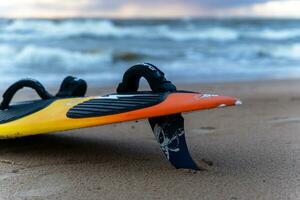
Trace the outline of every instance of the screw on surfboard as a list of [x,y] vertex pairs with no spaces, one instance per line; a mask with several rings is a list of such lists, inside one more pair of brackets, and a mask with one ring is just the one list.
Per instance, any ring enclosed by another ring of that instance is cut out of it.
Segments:
[[[184,120],[180,113],[179,114],[169,115],[160,117],[148,118],[155,137],[160,146],[165,156],[174,167],[178,169],[182,168],[186,169],[201,170],[198,166],[193,160],[190,154],[186,143],[184,127]],[[117,89],[117,93],[121,94],[128,93],[137,92],[139,85],[140,80],[142,77],[146,79],[150,86],[153,92],[161,93],[172,92],[176,92],[176,87],[169,81],[165,77],[163,72],[153,65],[148,63],[136,65],[128,69],[125,73],[122,81],[119,85]]]

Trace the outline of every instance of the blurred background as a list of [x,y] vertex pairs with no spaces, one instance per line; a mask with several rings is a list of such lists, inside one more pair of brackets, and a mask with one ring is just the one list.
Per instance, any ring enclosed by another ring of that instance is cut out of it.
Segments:
[[149,62],[158,66],[166,73],[168,78],[178,83],[221,82],[300,78],[300,0],[246,0],[242,1],[234,0],[189,0],[185,1],[173,0],[113,0],[109,1],[99,0],[22,0],[0,1],[0,84],[3,88],[21,78],[28,77],[36,78],[45,84],[53,84],[58,85],[66,75],[74,75],[86,79],[91,85],[98,86],[114,85],[118,83],[124,71],[133,64],[144,62]]

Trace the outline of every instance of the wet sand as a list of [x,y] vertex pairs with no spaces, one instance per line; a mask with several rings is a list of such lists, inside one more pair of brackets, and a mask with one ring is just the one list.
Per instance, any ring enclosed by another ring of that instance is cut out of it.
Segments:
[[[191,152],[195,160],[206,167],[207,171],[198,172],[174,169],[165,159],[158,145],[155,140],[147,121],[132,122],[85,129],[56,134],[50,134],[11,140],[0,141],[0,199],[30,199],[181,199],[300,199],[300,80],[274,81],[244,83],[206,84],[183,85],[178,89],[185,89],[236,96],[243,100],[243,105],[238,107],[225,108],[185,114],[186,137]],[[100,89],[90,89],[89,94],[102,94],[112,90],[108,88]],[[205,164],[202,160],[212,165]]]

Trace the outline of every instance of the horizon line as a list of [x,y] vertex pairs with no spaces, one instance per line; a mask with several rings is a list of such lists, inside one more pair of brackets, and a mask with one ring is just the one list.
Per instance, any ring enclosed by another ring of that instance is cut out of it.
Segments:
[[166,16],[162,17],[152,16],[143,17],[139,16],[134,17],[134,16],[130,17],[104,16],[65,16],[43,17],[14,17],[0,16],[0,19],[11,20],[52,20],[73,19],[93,19],[114,20],[181,20],[188,19],[186,20],[205,19],[216,19],[220,20],[241,19],[272,19],[281,20],[279,19],[286,20],[300,20],[300,15],[299,17],[283,16],[282,17],[278,16]]

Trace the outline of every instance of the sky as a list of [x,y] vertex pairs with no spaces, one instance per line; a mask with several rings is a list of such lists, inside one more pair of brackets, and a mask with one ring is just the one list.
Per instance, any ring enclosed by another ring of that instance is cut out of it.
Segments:
[[121,18],[152,18],[187,17],[268,17],[291,18],[300,18],[300,0],[0,0],[0,17],[15,18],[52,18],[75,17],[98,17]]

